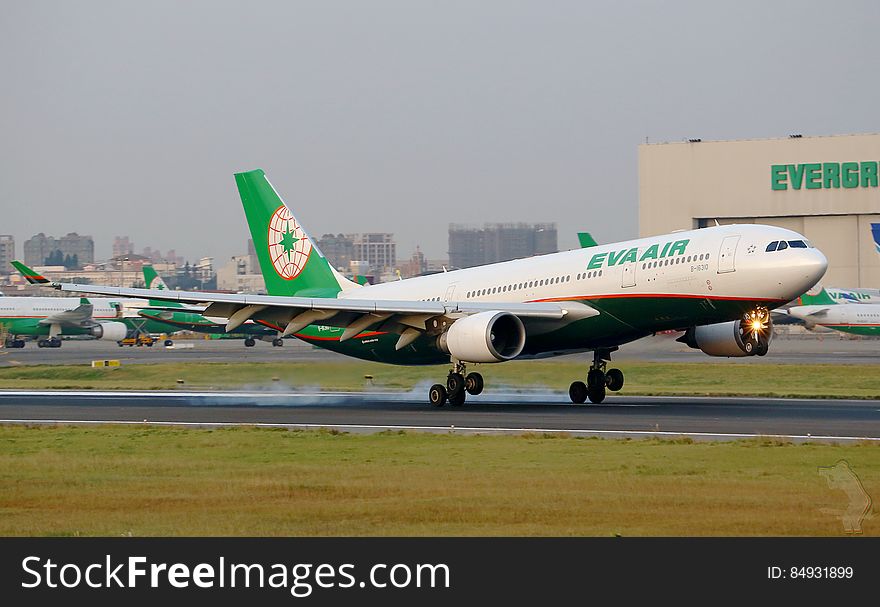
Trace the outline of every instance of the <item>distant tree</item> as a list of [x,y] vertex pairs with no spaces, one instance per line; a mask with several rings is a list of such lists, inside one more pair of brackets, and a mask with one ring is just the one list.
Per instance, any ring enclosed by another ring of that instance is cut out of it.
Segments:
[[45,259],[43,264],[53,266],[65,265],[64,258],[62,251],[58,249],[52,251]]

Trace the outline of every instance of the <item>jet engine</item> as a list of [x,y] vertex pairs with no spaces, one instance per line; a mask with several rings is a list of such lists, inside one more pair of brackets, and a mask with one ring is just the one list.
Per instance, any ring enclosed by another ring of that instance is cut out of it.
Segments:
[[512,359],[519,355],[524,348],[526,336],[522,321],[515,314],[499,311],[485,311],[456,320],[447,331],[438,337],[438,346],[440,350],[463,362],[484,363],[495,363]]
[[113,341],[120,341],[126,337],[128,332],[128,328],[124,323],[118,322],[100,322],[91,329],[92,335],[98,339],[105,339]]
[[698,349],[711,356],[737,357],[757,355],[762,356],[767,353],[772,336],[772,322],[769,311],[765,308],[760,308],[744,314],[742,320],[700,326],[690,327],[677,341],[684,343],[692,348]]

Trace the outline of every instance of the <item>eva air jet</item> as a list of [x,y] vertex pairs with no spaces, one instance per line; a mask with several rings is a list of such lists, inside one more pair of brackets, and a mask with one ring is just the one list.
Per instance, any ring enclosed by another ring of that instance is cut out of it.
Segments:
[[129,328],[121,321],[121,307],[117,302],[104,299],[98,299],[51,297],[0,297],[0,329],[4,336],[4,346],[10,348],[23,348],[26,342],[24,338],[36,339],[38,347],[61,347],[61,336],[85,336],[116,341],[125,338]]
[[818,292],[809,291],[797,299],[798,305],[790,307],[786,313],[802,321],[808,329],[812,330],[818,327],[822,327],[850,334],[868,336],[880,336],[880,304],[874,303],[854,303],[844,300],[836,300],[832,298],[826,289],[818,289]]
[[[569,385],[571,401],[601,403],[608,391],[620,390],[625,380],[622,371],[606,367],[618,346],[664,330],[685,329],[682,341],[712,356],[766,355],[771,337],[770,309],[792,300],[818,282],[827,268],[827,259],[800,235],[787,229],[758,225],[728,225],[610,244],[372,285],[358,285],[337,274],[260,170],[237,174],[235,178],[265,279],[269,295],[217,294],[58,284],[58,289],[206,305],[205,315],[224,317],[230,332],[249,319],[324,348],[359,358],[401,365],[435,365],[452,363],[445,382],[431,386],[428,399],[434,406],[463,405],[467,394],[480,394],[484,382],[480,373],[467,373],[467,365],[593,351],[593,359],[585,378]],[[768,243],[782,240],[800,243],[784,251],[766,252]]]

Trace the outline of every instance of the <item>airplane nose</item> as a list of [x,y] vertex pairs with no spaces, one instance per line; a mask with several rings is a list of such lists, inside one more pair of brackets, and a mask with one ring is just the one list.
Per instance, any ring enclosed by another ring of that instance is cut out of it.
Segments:
[[808,249],[811,258],[805,263],[808,270],[814,278],[814,284],[818,283],[824,275],[828,266],[828,261],[824,254],[818,249]]

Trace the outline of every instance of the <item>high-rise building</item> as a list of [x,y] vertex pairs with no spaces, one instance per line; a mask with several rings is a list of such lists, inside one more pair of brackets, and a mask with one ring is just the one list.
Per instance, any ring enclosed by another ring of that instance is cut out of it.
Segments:
[[[91,236],[81,236],[76,233],[70,233],[57,239],[41,232],[24,242],[24,255],[25,263],[32,266],[47,265],[61,265],[69,258],[75,258],[79,266],[94,263],[94,242]],[[60,263],[52,264],[52,260],[56,261],[60,259]]]
[[364,233],[346,235],[353,243],[352,259],[367,261],[372,273],[379,274],[390,272],[394,270],[397,264],[396,255],[396,244],[391,233]]
[[548,223],[533,224],[519,223],[495,223],[477,227],[450,223],[449,232],[449,263],[454,268],[465,268],[532,256],[558,252],[556,224]]
[[341,271],[348,271],[350,262],[360,258],[353,257],[354,250],[353,240],[351,235],[337,234],[325,234],[317,241],[317,246],[334,268]]
[[10,274],[13,270],[10,262],[15,259],[15,243],[13,235],[0,235],[0,274]]
[[112,248],[112,256],[115,258],[133,254],[133,244],[128,236],[115,236]]

